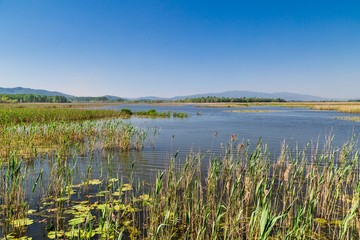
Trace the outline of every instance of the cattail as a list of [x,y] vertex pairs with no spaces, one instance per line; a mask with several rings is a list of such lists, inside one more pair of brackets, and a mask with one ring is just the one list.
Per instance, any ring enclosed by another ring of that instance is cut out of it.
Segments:
[[237,149],[238,152],[246,145],[242,143],[243,144],[238,144]]
[[284,181],[287,182],[289,178],[290,171],[292,167],[292,164],[289,164],[285,172],[284,173]]
[[235,134],[232,134],[231,139],[231,141],[235,141],[236,137],[235,139]]
[[249,177],[245,177],[245,193],[244,198],[245,202],[248,202],[250,200],[251,190],[251,186],[250,179]]

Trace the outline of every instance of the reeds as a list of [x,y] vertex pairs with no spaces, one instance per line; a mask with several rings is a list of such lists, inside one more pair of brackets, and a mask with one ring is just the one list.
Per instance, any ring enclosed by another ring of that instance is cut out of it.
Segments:
[[285,149],[277,162],[271,162],[265,148],[259,144],[256,150],[252,153],[247,152],[247,147],[243,153],[238,152],[234,146],[230,144],[224,157],[211,158],[209,169],[203,182],[200,169],[201,155],[189,156],[184,166],[179,169],[169,168],[166,180],[163,174],[159,176],[151,196],[153,201],[149,208],[149,226],[146,230],[149,234],[157,239],[167,239],[173,236],[177,238],[200,239],[213,239],[217,238],[226,239],[266,239],[270,236],[277,239],[306,239],[310,238],[343,239],[359,238],[359,213],[357,208],[359,201],[359,172],[358,153],[353,151],[354,144],[345,145],[342,150],[329,148],[320,154],[314,153],[311,160],[307,159],[306,150],[299,152],[291,151]]
[[[358,151],[354,139],[340,148],[331,147],[331,138],[321,151],[316,144],[310,149],[307,145],[303,150],[293,149],[284,144],[280,155],[275,162],[260,140],[255,150],[250,151],[250,146],[239,143],[233,138],[225,148],[223,155],[189,154],[184,163],[174,155],[165,171],[159,173],[149,189],[147,183],[135,179],[131,169],[130,178],[112,177],[111,158],[106,159],[108,167],[100,179],[91,179],[91,157],[88,172],[80,183],[75,184],[76,174],[76,159],[71,160],[59,154],[51,158],[47,170],[35,179],[39,184],[38,193],[45,202],[44,207],[38,214],[52,221],[55,229],[50,233],[59,237],[83,239],[98,238],[118,239],[125,236],[135,239],[358,239],[360,235],[359,210],[360,191]],[[14,219],[30,219],[26,217],[28,211],[26,201],[32,201],[26,197],[25,188],[14,190],[13,185],[22,186],[27,175],[26,170],[16,156],[10,156],[8,170],[3,171],[1,186],[2,192],[1,205],[14,205],[12,212],[2,213],[2,217],[8,220],[11,213]],[[201,165],[208,161],[208,170],[203,172]],[[18,205],[9,202],[16,195]],[[135,161],[130,167],[134,169]],[[96,197],[96,201],[90,200]]]
[[40,124],[18,125],[0,128],[0,158],[6,158],[11,151],[17,151],[19,155],[22,155],[28,158],[35,157],[41,153],[51,153],[55,151],[68,154],[75,150],[82,152],[97,149],[103,149],[117,148],[123,151],[134,149],[139,150],[144,146],[149,130],[140,129],[135,127],[129,123],[124,123],[118,120],[106,120],[104,121],[66,122],[62,122],[58,123],[54,122]]

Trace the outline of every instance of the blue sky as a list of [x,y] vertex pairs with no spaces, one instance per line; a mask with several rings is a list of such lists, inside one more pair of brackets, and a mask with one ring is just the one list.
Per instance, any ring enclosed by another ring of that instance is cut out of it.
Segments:
[[360,1],[191,1],[183,0],[175,1],[127,0],[123,1],[99,0],[94,1],[69,0],[0,0],[0,87],[26,87],[58,91],[79,96],[89,96],[114,95],[122,97],[156,96],[165,97],[232,90],[275,92],[293,92],[333,98],[360,98]]

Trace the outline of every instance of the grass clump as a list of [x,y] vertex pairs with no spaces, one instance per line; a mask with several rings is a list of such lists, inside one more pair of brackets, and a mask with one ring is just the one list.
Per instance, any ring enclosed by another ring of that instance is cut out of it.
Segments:
[[176,118],[185,118],[189,117],[189,114],[187,113],[177,112],[173,112],[173,117]]
[[170,111],[166,112],[158,112],[154,109],[151,109],[147,111],[140,111],[136,112],[136,116],[146,117],[155,118],[161,117],[164,118],[162,117],[169,118],[170,116],[171,111],[170,113]]

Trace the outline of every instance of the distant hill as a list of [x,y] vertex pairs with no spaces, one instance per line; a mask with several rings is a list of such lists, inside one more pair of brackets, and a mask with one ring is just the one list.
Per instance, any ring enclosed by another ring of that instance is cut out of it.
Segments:
[[[134,99],[132,98],[128,100],[176,100],[188,98],[194,98],[212,96],[218,97],[241,98],[243,97],[248,98],[252,97],[259,98],[280,98],[284,99],[288,101],[319,101],[332,100],[330,99],[322,98],[317,96],[300,94],[286,92],[270,93],[259,92],[245,91],[225,91],[227,92],[213,93],[208,93],[192,95],[182,96],[178,96],[171,98],[162,98],[154,96],[141,97]],[[35,89],[18,87],[14,88],[4,88],[0,87],[0,94],[33,94],[51,96],[62,96],[70,98],[77,98],[74,96],[55,91],[51,91]],[[115,100],[120,97],[107,95],[103,97],[105,97],[110,100]]]
[[120,97],[108,95],[106,95],[102,97],[105,97],[109,100],[116,100],[120,98]]
[[212,96],[219,97],[240,98],[244,97],[247,98],[253,97],[258,98],[280,98],[284,99],[288,101],[320,101],[329,100],[327,99],[315,96],[309,95],[300,94],[284,92],[274,93],[255,92],[249,91],[225,91],[227,92],[214,93],[210,93],[200,94],[185,96],[179,96],[172,98],[169,99],[174,100],[175,100],[187,98],[194,98]]
[[4,88],[0,87],[0,94],[33,94],[51,96],[62,96],[72,98],[70,97],[75,97],[75,96],[64,94],[60,92],[54,91],[50,91],[37,89],[25,88],[20,87],[12,88]]

